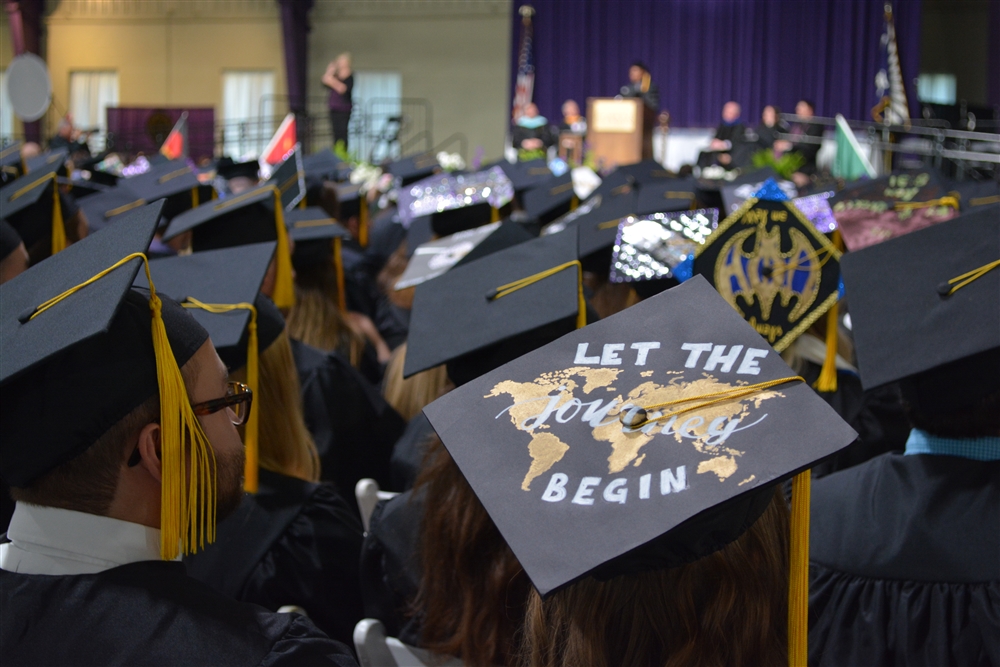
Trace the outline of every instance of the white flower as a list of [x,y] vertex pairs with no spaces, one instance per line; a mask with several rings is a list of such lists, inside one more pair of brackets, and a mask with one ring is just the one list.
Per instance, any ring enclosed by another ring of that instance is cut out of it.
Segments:
[[446,171],[454,171],[464,169],[466,165],[462,157],[459,154],[442,151],[436,155],[436,158],[441,167]]
[[362,162],[357,165],[351,172],[349,179],[352,184],[361,184],[360,192],[363,194],[376,187],[382,174],[381,168]]

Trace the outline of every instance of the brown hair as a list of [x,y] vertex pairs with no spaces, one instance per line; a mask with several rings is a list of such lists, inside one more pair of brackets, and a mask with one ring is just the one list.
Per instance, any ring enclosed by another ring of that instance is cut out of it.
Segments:
[[422,646],[436,653],[459,657],[466,666],[477,667],[510,664],[516,651],[515,635],[522,625],[525,604],[530,584],[519,563],[462,474],[438,438],[434,436],[414,489],[426,491],[426,501],[421,540],[422,578],[412,610],[422,619]]
[[639,299],[629,283],[611,283],[606,276],[601,276],[588,272],[584,275],[584,284],[592,290],[592,296],[588,301],[601,319],[609,317],[637,303]]
[[411,287],[400,290],[395,290],[395,284],[404,273],[408,265],[408,246],[405,239],[388,259],[377,277],[377,286],[381,293],[385,294],[391,303],[406,310],[411,310],[415,293],[415,287]]
[[[260,354],[260,360],[258,396],[251,409],[259,410],[259,463],[262,468],[306,481],[317,482],[320,477],[320,460],[315,443],[305,424],[300,384],[287,332],[282,332],[274,342]],[[232,372],[233,379],[245,381],[246,371],[245,367]],[[245,429],[241,426],[241,436]]]
[[403,374],[407,344],[403,343],[393,351],[385,371],[383,396],[386,400],[406,421],[410,420],[426,406],[450,389],[451,385],[445,366],[441,365],[404,379]]
[[645,665],[663,667],[737,665],[782,665],[787,663],[787,616],[789,512],[784,498],[778,490],[765,512],[750,529],[723,549],[684,566],[620,576],[604,582],[587,577],[543,599],[532,588],[528,602],[521,648],[521,664],[542,667]]
[[336,350],[345,355],[356,368],[359,364],[365,345],[365,339],[351,327],[336,302],[337,280],[333,265],[325,265],[306,271],[296,270],[296,301],[287,318],[288,333],[291,337],[326,351]]

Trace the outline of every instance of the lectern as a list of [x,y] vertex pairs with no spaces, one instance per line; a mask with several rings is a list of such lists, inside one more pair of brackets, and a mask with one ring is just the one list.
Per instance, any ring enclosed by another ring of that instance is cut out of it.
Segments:
[[645,105],[641,99],[587,98],[587,118],[588,122],[587,143],[601,167],[609,167],[632,164],[648,159],[652,159],[652,136],[656,112]]

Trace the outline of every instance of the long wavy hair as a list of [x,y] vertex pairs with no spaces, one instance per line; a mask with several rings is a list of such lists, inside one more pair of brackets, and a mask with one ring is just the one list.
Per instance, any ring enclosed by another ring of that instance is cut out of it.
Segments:
[[385,371],[383,394],[386,401],[408,422],[425,407],[452,387],[444,364],[403,379],[403,371],[407,344],[403,343],[393,351]]
[[616,577],[605,582],[586,577],[543,600],[533,588],[529,594],[520,653],[521,664],[536,667],[612,667],[636,665],[663,667],[717,667],[721,665],[787,665],[787,618],[789,513],[784,497],[777,491],[766,511],[748,531],[723,549],[684,566]]
[[[305,423],[300,384],[287,330],[259,355],[259,398],[253,402],[252,410],[260,410],[258,422],[259,436],[259,463],[261,468],[314,483],[320,480],[320,460],[314,440]],[[233,379],[245,382],[246,371],[245,366],[231,373]]]
[[414,489],[425,491],[426,502],[422,528],[422,578],[412,611],[422,618],[422,646],[436,653],[459,657],[468,667],[487,667],[512,664],[516,654],[516,633],[520,630],[530,584],[521,566],[466,480],[438,438],[434,437]]
[[355,367],[359,366],[366,339],[352,328],[337,303],[337,276],[332,262],[304,268],[296,268],[295,288],[296,302],[286,319],[290,337],[326,351],[336,350],[345,355]]

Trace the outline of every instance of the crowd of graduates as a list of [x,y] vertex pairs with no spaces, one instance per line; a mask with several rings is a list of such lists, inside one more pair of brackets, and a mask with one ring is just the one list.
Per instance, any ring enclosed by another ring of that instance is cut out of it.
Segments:
[[651,160],[595,173],[540,159],[456,168],[431,152],[372,166],[347,164],[330,150],[303,156],[300,146],[264,174],[256,161],[205,164],[157,156],[86,157],[69,145],[42,151],[15,145],[0,153],[0,402],[0,469],[5,537],[0,547],[0,652],[6,664],[395,664],[404,649],[413,660],[471,665],[1000,664],[1000,184],[990,178],[955,181],[931,167],[844,183],[809,168],[793,182],[749,164],[732,149],[747,143],[737,107],[726,106],[719,136],[703,166],[724,161],[729,179],[681,177]]

